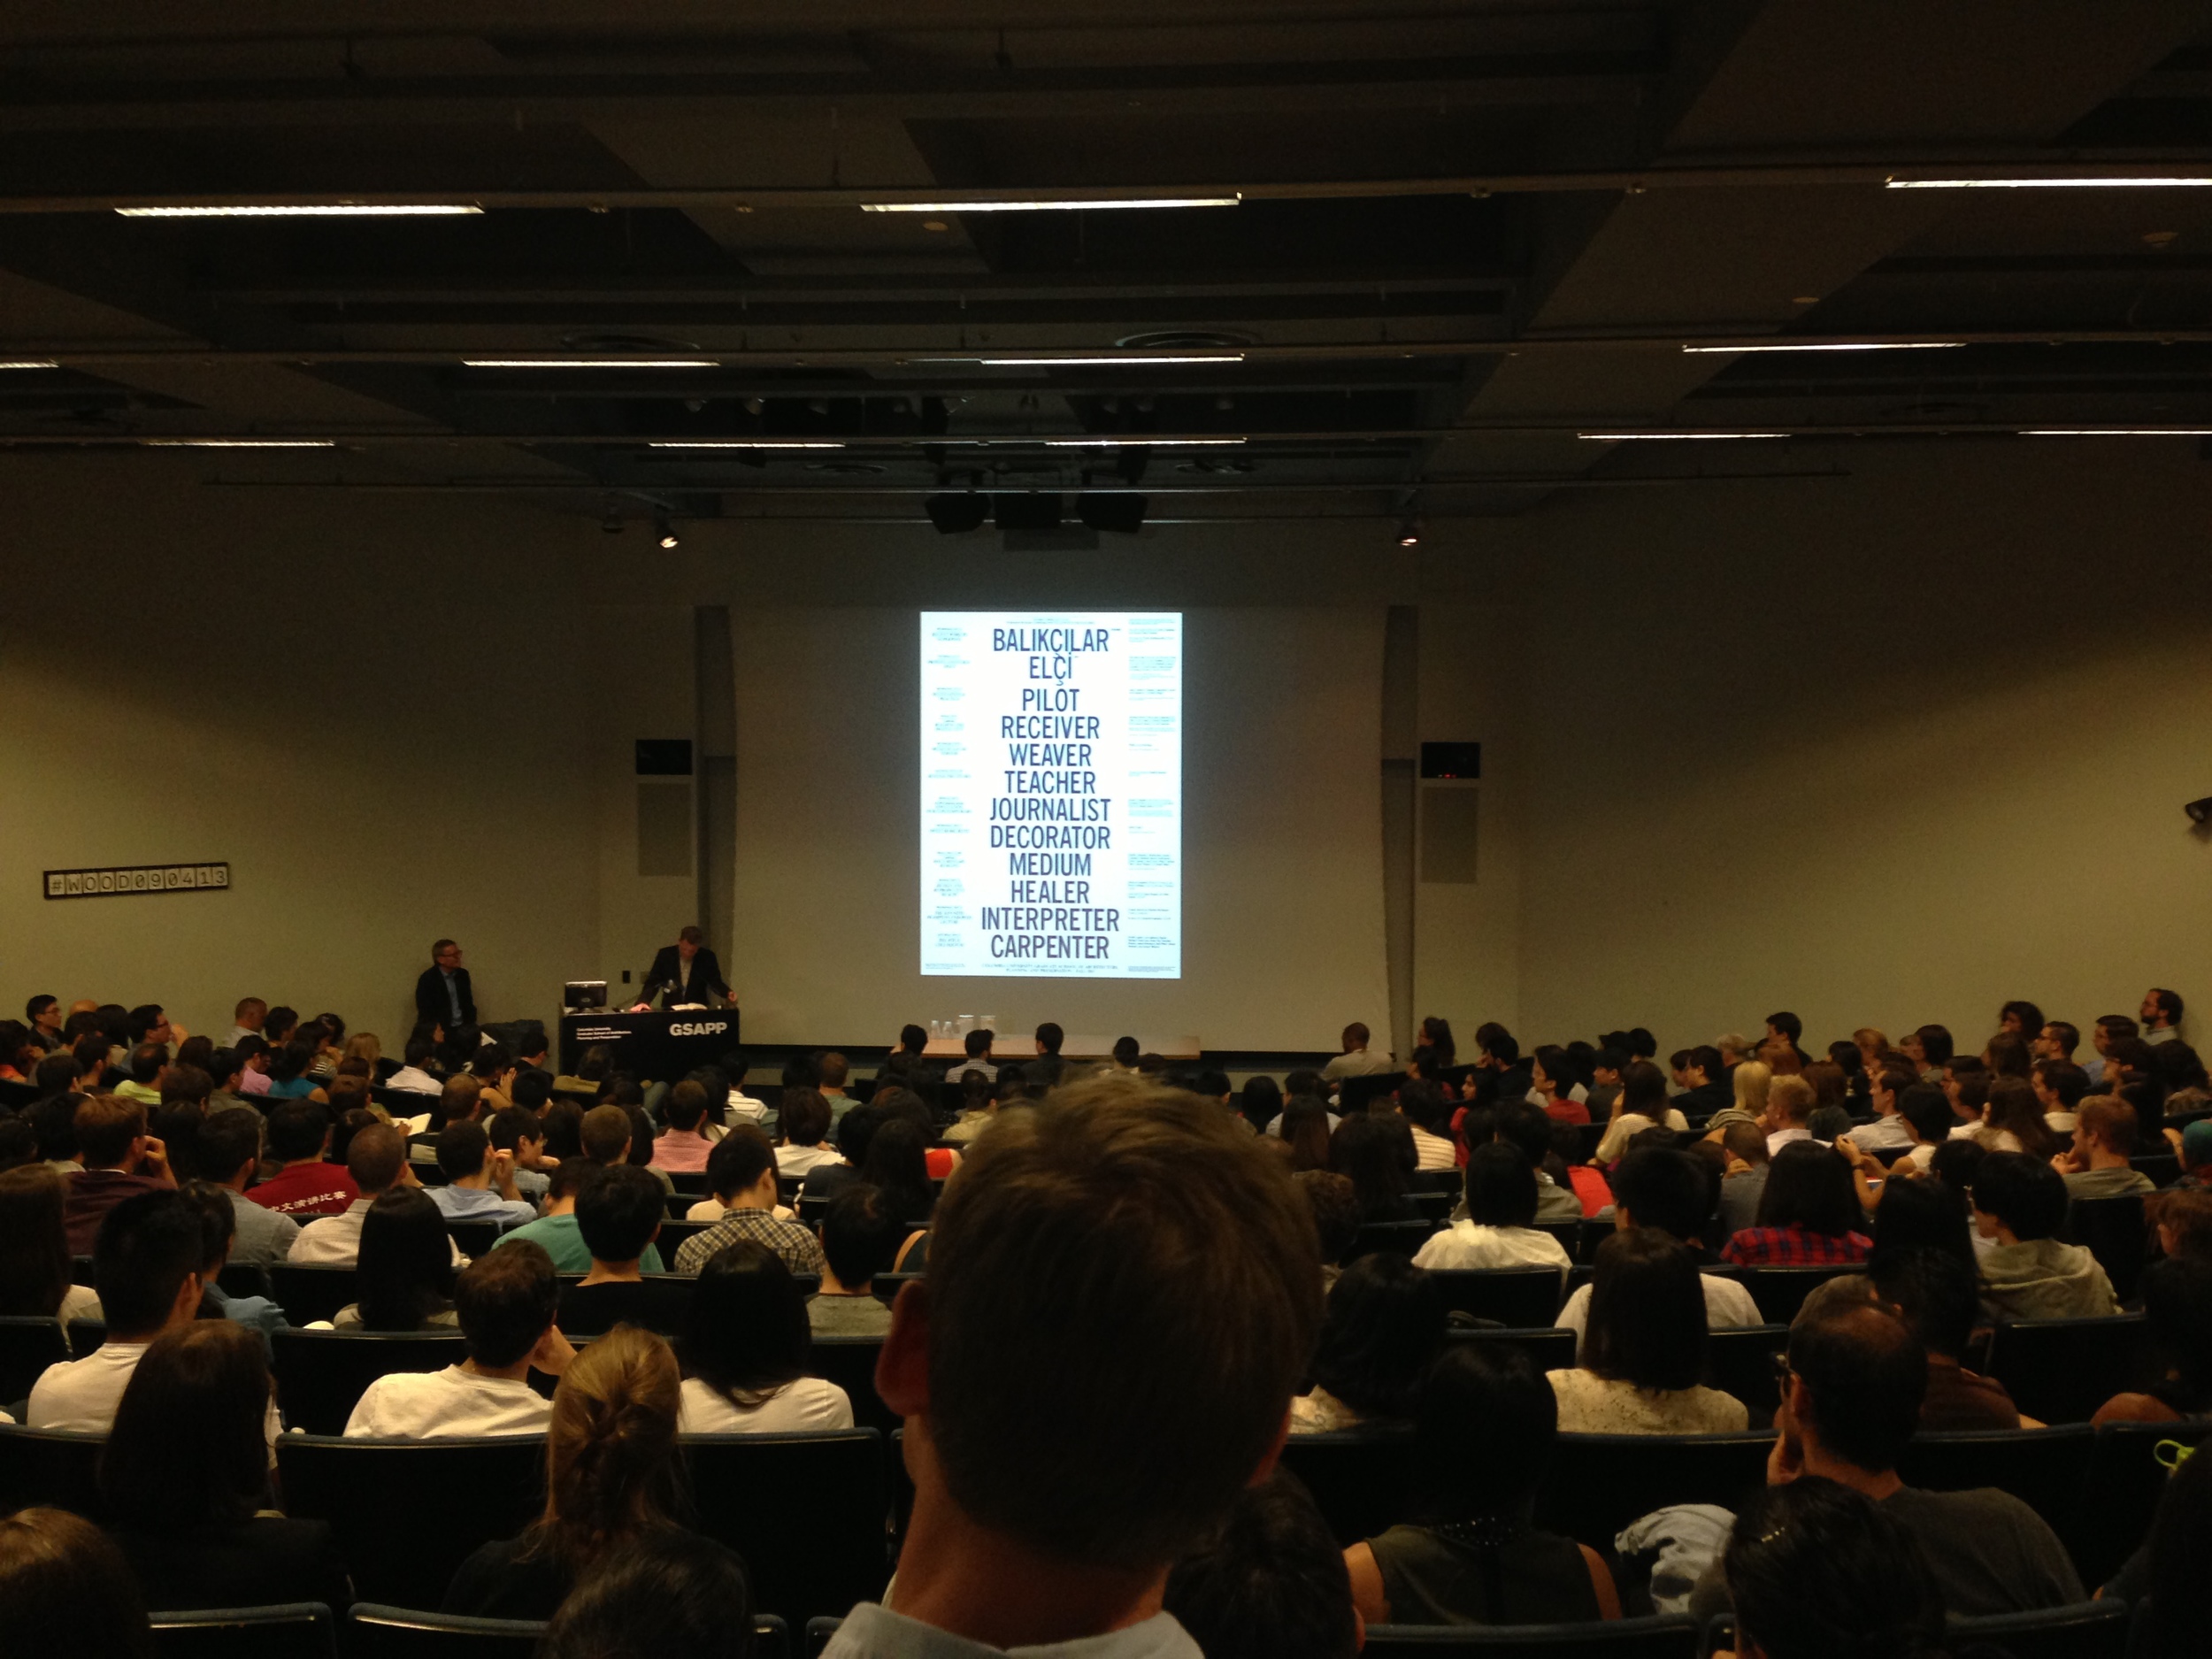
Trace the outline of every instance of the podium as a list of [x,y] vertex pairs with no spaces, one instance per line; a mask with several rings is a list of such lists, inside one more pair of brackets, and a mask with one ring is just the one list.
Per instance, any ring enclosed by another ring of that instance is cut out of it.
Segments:
[[740,1045],[739,1010],[732,1005],[718,1009],[659,1011],[564,1014],[559,1025],[559,1064],[564,1074],[573,1075],[586,1048],[602,1044],[610,1049],[611,1068],[628,1072],[641,1081],[676,1082],[698,1066],[714,1064]]

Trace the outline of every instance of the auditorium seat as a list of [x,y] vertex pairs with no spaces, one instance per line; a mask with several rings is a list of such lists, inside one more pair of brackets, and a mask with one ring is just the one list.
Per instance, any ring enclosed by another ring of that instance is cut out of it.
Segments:
[[1610,1125],[1606,1122],[1593,1122],[1575,1126],[1579,1141],[1578,1162],[1588,1164],[1594,1159],[1596,1150]]
[[1444,1626],[1380,1624],[1366,1626],[1364,1659],[1392,1659],[1394,1655],[1414,1659],[1697,1659],[1702,1634],[1697,1623],[1686,1616],[1648,1616],[1603,1622],[1552,1625]]
[[1363,1223],[1343,1261],[1346,1265],[1367,1255],[1387,1252],[1411,1257],[1437,1230],[1436,1223],[1425,1219]]
[[94,1285],[94,1261],[90,1256],[72,1256],[72,1282],[76,1285],[90,1287]]
[[575,1282],[564,1280],[558,1322],[565,1335],[602,1335],[619,1323],[628,1323],[672,1339],[683,1333],[696,1279],[690,1275],[667,1273],[646,1275],[636,1283],[610,1284],[584,1288]]
[[2083,1422],[2115,1394],[2147,1387],[2161,1375],[2144,1317],[2135,1313],[2101,1318],[2000,1322],[1993,1328],[1986,1371],[2005,1386],[2021,1412],[2049,1424]]
[[1527,1329],[1551,1325],[1562,1303],[1563,1274],[1557,1268],[1540,1267],[1466,1270],[1437,1270],[1431,1274],[1448,1309],[1510,1328]]
[[[1589,1224],[1581,1220],[1555,1222],[1538,1222],[1534,1229],[1547,1233],[1558,1242],[1571,1262],[1586,1259],[1582,1253],[1584,1236]],[[1609,1223],[1606,1231],[1611,1231]]]
[[2152,1180],[2156,1187],[2162,1189],[2172,1185],[2181,1175],[2180,1161],[2175,1154],[2168,1153],[2139,1154],[2130,1158],[2131,1166]]
[[1422,1218],[1438,1228],[1446,1225],[1457,1201],[1455,1190],[1417,1191],[1409,1191],[1408,1197],[1420,1212]]
[[105,1343],[107,1327],[103,1321],[85,1319],[71,1319],[65,1328],[73,1358],[85,1358]]
[[1356,1114],[1368,1109],[1374,1100],[1391,1096],[1406,1079],[1403,1072],[1385,1072],[1340,1079],[1338,1086],[1338,1097],[1340,1112],[1348,1115]]
[[894,1303],[899,1290],[907,1282],[922,1279],[924,1275],[918,1272],[889,1272],[877,1274],[872,1281],[872,1293],[887,1306]]
[[1569,1248],[1576,1263],[1594,1264],[1595,1254],[1605,1240],[1618,1230],[1612,1219],[1599,1219],[1586,1217],[1578,1225],[1578,1238]]
[[[486,1618],[370,1603],[356,1603],[347,1613],[343,1648],[347,1659],[532,1659],[548,1626],[545,1622]],[[789,1659],[791,1638],[782,1619],[764,1614],[754,1617],[753,1659]]]
[[53,1430],[35,1430],[14,1425],[0,1425],[0,1515],[35,1504],[60,1508],[97,1520],[102,1516],[97,1481],[98,1461],[107,1436]]
[[797,1221],[810,1228],[818,1227],[826,1217],[830,1201],[822,1195],[812,1194],[803,1194],[796,1201],[795,1211]]
[[1766,1322],[1786,1325],[1793,1320],[1813,1289],[1834,1278],[1863,1272],[1864,1268],[1855,1265],[1817,1265],[1810,1266],[1758,1266],[1743,1269],[1744,1284]]
[[1485,1346],[1487,1352],[1498,1348],[1512,1348],[1523,1353],[1537,1372],[1573,1368],[1577,1349],[1574,1332],[1552,1326],[1522,1328],[1456,1325],[1448,1327],[1445,1335],[1448,1345],[1468,1344]]
[[876,1392],[874,1372],[884,1345],[881,1336],[818,1335],[812,1338],[809,1373],[826,1379],[843,1388],[850,1400],[856,1426],[878,1429],[887,1434],[900,1425],[903,1419],[888,1409]]
[[[546,1443],[538,1436],[391,1441],[287,1433],[277,1443],[278,1471],[288,1516],[327,1521],[358,1596],[368,1601],[414,1608],[438,1608],[457,1567],[482,1543],[514,1537],[538,1517],[543,1507]],[[426,1494],[446,1494],[441,1501],[426,1502]]]
[[57,1318],[31,1316],[0,1316],[0,1409],[25,1399],[40,1374],[50,1365],[72,1359],[65,1332]]
[[1464,1179],[1463,1171],[1454,1169],[1417,1171],[1409,1177],[1409,1189],[1414,1192],[1440,1192],[1458,1194],[1463,1192]]
[[664,1171],[675,1193],[690,1197],[694,1202],[709,1195],[708,1177],[703,1170],[693,1171]]
[[812,1617],[842,1613],[858,1601],[878,1598],[887,1580],[890,1491],[884,1436],[872,1428],[819,1433],[681,1436],[679,1444],[689,1474],[697,1531],[731,1547],[747,1563],[756,1607],[795,1625]]
[[149,1613],[154,1659],[334,1659],[335,1623],[331,1609],[322,1603],[295,1603],[259,1607]]
[[2144,1539],[2171,1474],[2156,1448],[2167,1440],[2194,1447],[2212,1435],[2212,1417],[2180,1422],[2107,1424],[2095,1430],[2080,1500],[2059,1530],[2072,1554],[2085,1585],[2093,1586],[2109,1580]]
[[356,1300],[355,1270],[349,1266],[326,1266],[280,1263],[271,1265],[269,1275],[273,1294],[290,1324],[296,1326],[332,1319],[338,1311]]
[[1616,1535],[1637,1517],[1673,1504],[1709,1503],[1733,1510],[1764,1483],[1767,1458],[1775,1441],[1771,1432],[1693,1436],[1561,1434],[1536,1500],[1536,1525],[1601,1549],[1609,1548]]
[[2075,1201],[2069,1205],[2062,1237],[2088,1248],[2104,1270],[2123,1304],[2133,1300],[2146,1263],[2147,1238],[2144,1199],[2139,1194],[2115,1197]]
[[1703,1382],[1742,1402],[1752,1413],[1755,1423],[1770,1421],[1779,1404],[1779,1380],[1775,1372],[1773,1356],[1786,1350],[1789,1326],[1778,1323],[1754,1326],[1710,1328],[1709,1333]]
[[1995,1651],[2014,1659],[2128,1659],[2131,1610],[2124,1601],[2092,1601],[2055,1609],[1975,1617],[1953,1617],[1947,1622],[1947,1640],[1953,1652]]
[[266,1266],[258,1263],[227,1262],[219,1274],[218,1286],[227,1297],[263,1296],[273,1299]]
[[[694,1222],[679,1219],[672,1219],[662,1224],[654,1243],[664,1264],[672,1270],[677,1250],[691,1238],[711,1228],[717,1222]],[[696,1202],[680,1199],[680,1202]]]
[[1900,1477],[1909,1486],[1939,1492],[1995,1486],[2020,1499],[2062,1535],[2072,1522],[2082,1497],[2093,1455],[2093,1433],[2085,1423],[2038,1429],[1924,1432],[1914,1437],[1896,1465]]
[[466,1347],[459,1334],[280,1330],[272,1334],[273,1370],[277,1382],[278,1402],[287,1426],[315,1434],[339,1434],[371,1381],[394,1372],[437,1371],[466,1359]]
[[459,1251],[472,1259],[488,1254],[495,1245],[500,1235],[505,1229],[500,1222],[488,1219],[449,1220],[446,1224],[447,1230]]
[[1394,1524],[1413,1518],[1422,1495],[1417,1450],[1411,1432],[1399,1426],[1287,1436],[1279,1462],[1306,1486],[1340,1544],[1348,1545],[1376,1535]]

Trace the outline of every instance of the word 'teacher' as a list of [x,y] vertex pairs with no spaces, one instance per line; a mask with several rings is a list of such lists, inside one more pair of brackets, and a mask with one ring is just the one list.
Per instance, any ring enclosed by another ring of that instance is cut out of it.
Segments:
[[920,971],[925,976],[1179,978],[1182,615],[1174,612],[923,612],[920,618]]

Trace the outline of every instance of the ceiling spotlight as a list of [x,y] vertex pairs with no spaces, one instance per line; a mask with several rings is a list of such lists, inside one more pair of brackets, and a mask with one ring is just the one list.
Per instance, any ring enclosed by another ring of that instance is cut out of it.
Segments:
[[761,415],[764,407],[764,400],[757,396],[745,397],[742,401],[742,406],[747,413],[756,416]]
[[1419,544],[1421,538],[1421,521],[1417,518],[1409,518],[1401,523],[1397,537],[1397,544],[1402,548],[1413,548]]
[[672,550],[680,545],[680,539],[666,511],[661,511],[655,514],[655,527],[657,545],[663,549]]

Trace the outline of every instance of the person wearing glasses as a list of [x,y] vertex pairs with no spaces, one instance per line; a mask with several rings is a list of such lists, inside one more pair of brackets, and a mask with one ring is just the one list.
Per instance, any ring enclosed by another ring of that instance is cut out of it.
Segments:
[[419,977],[414,993],[418,1013],[417,1033],[427,1036],[434,1027],[449,1033],[459,1027],[476,1025],[477,1018],[469,972],[462,965],[463,953],[457,941],[443,938],[433,944],[433,964]]

